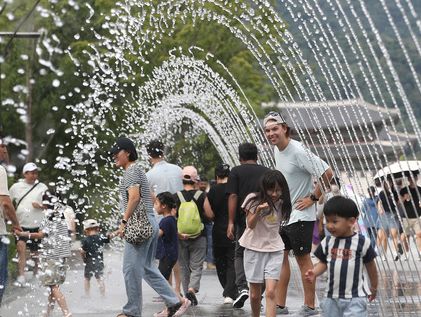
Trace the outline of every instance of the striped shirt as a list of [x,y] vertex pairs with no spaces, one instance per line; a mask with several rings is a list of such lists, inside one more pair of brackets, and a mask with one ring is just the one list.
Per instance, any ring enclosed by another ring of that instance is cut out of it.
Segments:
[[329,236],[324,239],[314,253],[322,262],[327,264],[328,280],[327,298],[344,298],[365,297],[371,293],[367,281],[368,279],[365,272],[363,272],[364,264],[371,262],[377,256],[370,244],[370,240],[359,234],[355,233],[354,235],[344,238]]
[[[128,198],[128,192],[129,188],[134,187],[140,187],[140,196],[144,203],[146,210],[149,214],[153,215],[153,205],[150,188],[147,178],[143,170],[137,163],[131,165],[125,170],[122,178],[119,185],[119,190],[121,202],[124,209],[123,211],[127,210]],[[137,205],[135,211],[136,211],[139,205]]]
[[53,214],[46,216],[41,223],[40,229],[45,235],[42,240],[41,249],[41,257],[48,259],[57,259],[66,258],[71,256],[71,238],[69,237],[67,225],[66,221],[63,214],[64,206],[60,204],[56,204]]

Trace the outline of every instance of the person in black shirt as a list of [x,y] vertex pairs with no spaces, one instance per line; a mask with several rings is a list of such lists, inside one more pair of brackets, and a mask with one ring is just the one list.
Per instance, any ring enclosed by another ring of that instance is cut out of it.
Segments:
[[404,207],[404,210],[402,220],[403,234],[402,232],[401,238],[404,244],[406,252],[410,251],[409,250],[409,242],[408,237],[413,234],[415,234],[416,242],[419,255],[421,259],[421,205],[420,199],[421,191],[421,187],[417,185],[417,176],[415,175],[412,177],[408,177],[409,185],[408,187],[403,187],[400,191],[401,200]]
[[228,221],[228,196],[226,192],[227,183],[230,170],[229,166],[225,164],[220,164],[215,169],[215,176],[217,184],[211,188],[208,194],[209,201],[215,216],[213,230],[213,249],[214,257],[218,278],[224,290],[223,292],[224,304],[232,304],[237,295],[237,288],[235,282],[235,274],[234,259],[235,243],[226,236]]
[[110,236],[105,236],[100,234],[100,227],[98,222],[93,219],[84,220],[84,230],[85,238],[81,242],[81,247],[80,251],[85,264],[84,275],[84,283],[85,295],[89,297],[90,295],[90,280],[93,275],[96,278],[99,286],[100,293],[103,297],[105,294],[105,286],[103,276],[104,267],[103,250],[104,244],[109,243],[110,241]]
[[184,295],[190,301],[192,306],[198,305],[198,301],[195,294],[199,291],[203,265],[206,255],[206,233],[204,229],[197,235],[190,235],[182,232],[180,225],[180,207],[182,203],[181,198],[187,202],[193,201],[197,206],[200,216],[202,224],[209,220],[213,220],[213,212],[209,203],[206,193],[195,189],[195,185],[197,184],[198,176],[196,168],[192,166],[187,166],[183,168],[182,175],[183,186],[184,188],[181,192],[177,192],[174,197],[177,208],[177,215],[178,219],[177,223],[179,243],[179,261],[181,270],[182,284]]
[[238,242],[246,228],[245,213],[240,208],[248,194],[259,191],[259,182],[264,173],[269,169],[256,163],[258,150],[255,144],[245,143],[239,145],[239,155],[240,165],[233,168],[230,173],[228,180],[226,192],[229,194],[228,205],[229,217],[227,231],[227,237],[232,240],[236,240],[235,255],[235,265],[236,283],[238,290],[238,295],[233,304],[234,308],[242,308],[245,301],[249,298],[248,286],[244,271],[243,257],[244,249]]

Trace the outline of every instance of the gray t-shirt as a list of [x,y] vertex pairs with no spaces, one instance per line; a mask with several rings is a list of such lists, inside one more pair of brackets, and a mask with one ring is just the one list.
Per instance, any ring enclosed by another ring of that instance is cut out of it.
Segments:
[[[9,196],[8,186],[7,179],[7,175],[6,171],[4,167],[0,166],[0,196]],[[3,206],[2,208],[2,204],[0,204],[0,235],[4,235],[7,234]]]
[[153,168],[146,173],[149,183],[152,192],[156,195],[167,191],[173,194],[179,191],[183,190],[182,177],[182,169],[178,166],[167,162],[164,160],[154,164]]
[[295,206],[298,199],[308,196],[313,191],[313,177],[320,178],[329,167],[327,163],[309,151],[301,142],[291,139],[289,143],[285,149],[281,152],[275,145],[274,150],[274,154],[276,169],[282,172],[286,179],[289,187],[292,206],[292,211],[288,225],[300,221],[316,221],[316,209],[314,204],[306,209],[302,210],[295,209]]

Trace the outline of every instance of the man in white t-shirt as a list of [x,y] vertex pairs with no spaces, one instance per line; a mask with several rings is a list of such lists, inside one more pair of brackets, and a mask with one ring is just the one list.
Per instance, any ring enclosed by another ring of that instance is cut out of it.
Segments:
[[[11,221],[13,227],[13,231],[20,231],[22,230],[17,219],[13,205],[9,195],[6,170],[0,165],[0,307],[1,305],[2,299],[7,282],[7,277],[8,273],[7,269],[8,265],[8,242],[10,238],[7,233],[6,224],[6,220]],[[0,156],[1,159],[1,153]]]
[[277,170],[281,171],[288,183],[293,208],[288,224],[281,233],[282,238],[285,244],[285,250],[277,295],[277,314],[288,314],[288,310],[285,304],[290,276],[290,269],[288,257],[289,251],[293,250],[295,257],[300,268],[304,290],[304,304],[297,314],[301,316],[310,316],[318,314],[315,304],[315,285],[305,280],[305,272],[313,267],[310,255],[312,242],[312,236],[316,215],[315,204],[322,194],[321,187],[318,182],[313,191],[313,177],[323,181],[323,184],[327,187],[333,175],[332,171],[328,164],[312,153],[300,142],[290,138],[290,128],[282,116],[276,112],[270,112],[264,119],[265,136],[274,147],[274,156]]
[[[48,186],[38,181],[38,169],[35,163],[30,162],[24,165],[22,173],[23,173],[24,178],[10,187],[10,196],[16,207],[16,214],[23,231],[38,232],[40,224],[44,217],[44,212],[42,202],[43,194],[48,190]],[[18,237],[16,246],[18,255],[18,274],[17,283],[24,287],[25,282],[24,271],[25,273],[26,257],[26,245],[30,249],[34,264],[33,272],[35,276],[38,269],[38,252],[39,240],[34,239],[30,240],[26,238]]]

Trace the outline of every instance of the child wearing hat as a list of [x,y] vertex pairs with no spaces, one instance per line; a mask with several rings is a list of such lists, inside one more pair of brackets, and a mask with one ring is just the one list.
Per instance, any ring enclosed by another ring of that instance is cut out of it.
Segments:
[[111,234],[107,236],[100,234],[100,224],[94,219],[88,219],[83,222],[85,238],[81,242],[81,247],[80,251],[85,264],[84,275],[84,287],[86,296],[90,297],[90,279],[94,275],[98,283],[101,296],[105,296],[105,286],[103,276],[104,267],[103,252],[103,248],[104,244],[109,243],[113,235]]

